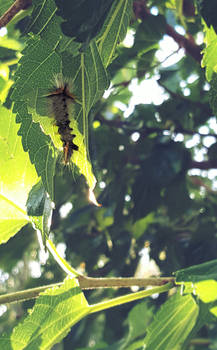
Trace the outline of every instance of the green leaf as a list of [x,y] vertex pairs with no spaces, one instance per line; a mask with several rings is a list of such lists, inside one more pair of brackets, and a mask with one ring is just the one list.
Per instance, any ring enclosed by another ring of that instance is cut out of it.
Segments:
[[215,72],[212,76],[211,84],[210,95],[210,105],[215,115],[217,112],[217,75]]
[[[80,54],[74,57],[67,52],[62,54],[63,69],[62,71],[64,76],[69,78],[74,89],[74,93],[77,99],[81,105],[83,109],[82,113],[88,114],[90,109],[98,99],[102,97],[104,90],[108,88],[109,84],[108,76],[103,64],[102,58],[100,54],[99,50],[94,40],[90,44],[87,49]],[[81,114],[81,108],[80,111]]]
[[[184,344],[183,345],[183,349],[188,349],[187,345],[189,342],[189,340],[191,340],[195,338],[197,338],[198,333],[205,325],[205,328],[207,324],[212,322],[216,322],[216,321],[215,317],[211,314],[207,305],[199,300],[198,299],[199,312],[198,316],[197,321],[194,327],[187,338]],[[206,350],[205,348],[204,350]]]
[[[53,89],[52,82],[54,76],[62,72],[63,76],[71,79],[72,83],[75,88],[73,92],[76,97],[76,104],[71,122],[72,127],[76,135],[76,143],[79,148],[79,152],[73,152],[72,161],[79,169],[80,173],[84,175],[91,190],[94,188],[96,181],[92,171],[88,155],[88,134],[87,129],[88,125],[87,120],[89,111],[94,104],[102,95],[104,91],[108,86],[108,78],[102,62],[103,53],[101,49],[98,53],[98,49],[93,40],[89,47],[83,52],[74,57],[70,53],[69,47],[63,52],[63,43],[67,40],[61,35],[60,26],[60,19],[56,15],[56,4],[51,0],[46,2],[43,0],[39,2],[33,2],[33,11],[31,19],[31,25],[29,29],[37,35],[28,41],[22,57],[19,63],[19,67],[16,73],[14,88],[12,95],[12,99],[16,102],[14,110],[19,112],[19,120],[22,124],[20,132],[23,137],[23,142],[25,149],[29,151],[31,160],[35,164],[38,174],[42,176],[42,180],[45,188],[53,199],[53,179],[55,163],[55,156],[52,149],[52,143],[49,138],[39,136],[39,126],[31,122],[30,115],[23,108],[23,104],[18,106],[17,101],[26,101],[27,105],[28,111],[32,113],[34,121],[38,121],[42,127],[45,134],[50,135],[54,144],[57,149],[62,149],[63,147],[60,137],[52,125],[52,119],[46,118],[46,100],[45,96]],[[121,1],[121,3],[112,8],[114,13],[110,18],[113,24],[115,23],[118,29],[118,34],[117,39],[119,40],[126,34],[126,26],[126,15],[126,11],[129,10],[129,1]],[[26,139],[26,134],[31,128],[31,141]],[[39,151],[44,152],[36,160],[35,153]],[[110,32],[106,32],[103,38],[107,40]],[[99,47],[101,48],[102,39],[101,37]],[[61,57],[56,51],[62,52]],[[44,115],[41,119],[39,115]],[[47,163],[51,166],[46,167]]]
[[30,24],[26,31],[39,35],[44,39],[49,40],[49,43],[59,41],[61,34],[60,24],[61,20],[56,16],[57,8],[53,0],[32,0],[33,10],[30,19]]
[[[148,306],[147,300],[138,304],[132,308],[128,315],[127,322],[129,329],[127,336],[119,341],[109,346],[105,346],[98,349],[113,350],[133,350],[140,349],[144,343],[143,339],[135,341],[138,337],[144,336],[146,332],[147,327],[149,324],[153,316],[153,307]],[[84,349],[77,349],[80,350],[86,350]]]
[[[81,174],[83,174],[86,179],[87,183],[92,191],[95,186],[96,180],[93,174],[88,152],[88,115],[89,111],[93,105],[102,95],[104,91],[108,86],[108,79],[99,54],[98,49],[93,40],[89,47],[82,53],[75,57],[74,57],[68,52],[62,55],[63,76],[70,80],[70,85],[72,85],[73,93],[76,97],[75,103],[71,107],[69,119],[71,123],[70,125],[73,130],[73,133],[76,135],[75,142],[79,149],[73,153],[71,160],[78,168]],[[58,129],[54,124],[54,119],[48,116],[48,103],[47,98],[37,94],[30,110],[33,116],[34,122],[39,122],[45,134],[50,135],[51,138],[56,148],[62,151],[63,147],[63,144],[58,133]],[[50,80],[50,86],[47,91],[50,91],[52,87],[52,80]]]
[[19,51],[22,50],[23,46],[20,42],[14,39],[10,38],[9,38],[6,36],[0,38],[0,46],[3,48],[11,50],[14,56],[15,56],[15,51]]
[[[54,206],[48,194],[44,191],[40,189],[34,189],[33,195],[29,196],[28,200],[27,200],[29,212],[28,213],[29,216],[31,213],[31,221],[33,225],[34,229],[38,229],[39,230],[43,241],[44,247],[46,250],[46,240],[48,239],[50,231],[51,221]],[[40,197],[34,199],[33,197],[37,196],[37,195]]]
[[53,207],[54,209],[53,203],[50,198],[46,193],[44,205],[43,215],[42,217],[43,221],[42,226],[43,227],[39,228],[41,232],[44,245],[45,247],[46,245],[46,241],[48,238],[50,232],[52,213],[53,215]]
[[48,91],[48,87],[55,74],[60,73],[61,61],[60,57],[55,51],[55,45],[49,45],[38,37],[37,37],[28,41],[22,57],[19,62],[20,64],[15,76],[15,82],[13,92],[11,97],[14,102],[15,100],[14,110],[17,114],[17,121],[22,124],[18,133],[22,135],[22,139],[24,150],[29,152],[30,159],[35,166],[38,174],[42,179],[44,185],[47,191],[53,200],[53,179],[56,162],[56,158],[51,140],[50,138],[44,135],[39,125],[32,122],[32,118],[28,111],[28,106],[31,106],[34,102],[37,95],[42,94]]
[[53,345],[61,341],[68,333],[71,327],[89,313],[89,306],[78,284],[77,280],[69,278],[66,278],[62,286],[51,288],[40,294],[40,296],[37,300],[34,307],[24,321],[15,328],[10,336],[3,336],[0,340],[0,347],[5,350],[23,350],[21,349],[30,350],[46,350],[51,349]]
[[145,51],[147,51],[147,43],[148,41],[149,45],[153,45],[153,43],[156,43],[158,48],[158,41],[162,38],[165,33],[166,29],[166,22],[164,16],[160,15],[156,15],[158,16],[147,16],[146,20],[141,23],[138,28],[136,35],[135,42],[135,46],[138,47],[142,44],[142,41],[145,42]]
[[[0,268],[2,271],[6,271],[11,274],[12,269],[17,265],[18,261],[21,261],[24,255],[32,244],[32,241],[35,240],[35,235],[33,229],[31,231],[31,227],[30,225],[26,225],[19,230],[19,234],[15,235],[9,239],[6,246],[5,245],[5,244],[0,245]],[[5,287],[1,288],[1,293],[4,292],[4,288]],[[4,282],[2,282],[1,287],[3,286]]]
[[127,322],[129,326],[129,332],[128,336],[127,341],[128,344],[140,336],[144,335],[149,324],[153,316],[153,314],[154,308],[148,305],[147,301],[145,301],[138,304],[129,312]]
[[132,195],[135,205],[133,211],[136,219],[143,217],[160,205],[161,195],[161,189],[166,188],[181,174],[185,171],[188,160],[188,153],[180,143],[171,141],[164,143],[162,138],[159,144],[156,143],[152,151],[146,159],[141,163],[142,165],[133,185],[132,191]]
[[32,121],[32,116],[28,112],[26,104],[21,102],[16,102],[14,106],[14,110],[17,114],[17,122],[21,124],[18,134],[22,136],[22,140],[24,151],[28,151],[31,162],[35,165],[36,170],[39,176],[41,176],[44,186],[49,195],[53,200],[53,179],[55,170],[56,162],[56,154],[55,156],[53,145],[50,138],[44,134],[39,124]]
[[166,29],[166,23],[165,19],[161,14],[156,16],[147,16],[145,20],[140,23],[136,32],[134,44],[132,48],[138,58],[137,65],[137,76],[143,78],[146,71],[150,69],[150,67],[154,65],[154,57],[156,52],[159,47],[159,41],[165,33]]
[[132,228],[133,236],[137,239],[141,237],[147,229],[150,224],[153,223],[153,222],[155,218],[153,213],[149,213],[147,216],[139,220],[138,220],[134,223]]
[[161,307],[147,331],[148,333],[145,339],[144,345],[146,350],[182,350],[182,345],[190,332],[193,328],[196,322],[199,310],[198,306],[192,296],[188,295],[182,296],[178,293],[177,293],[161,306]]
[[178,66],[174,66],[173,69],[161,69],[161,76],[159,80],[160,85],[175,93],[180,92],[181,89],[180,88],[179,83],[181,79],[181,78]]
[[26,205],[28,215],[31,216],[31,220],[34,224],[37,229],[41,232],[43,240],[44,246],[46,246],[46,241],[49,235],[50,230],[51,220],[53,209],[53,204],[50,198],[46,192],[42,183],[42,181],[40,181],[32,188],[29,194]]
[[62,21],[61,17],[57,16],[57,8],[54,0],[33,0],[33,9],[32,14],[30,20],[30,24],[26,31],[31,31],[36,35],[40,35],[40,38],[46,42],[49,46],[52,44],[58,43],[57,50],[59,52],[66,50],[70,51],[74,55],[79,54],[78,49],[80,46],[80,44],[74,42],[74,38],[67,37],[63,34],[60,25]]
[[9,238],[13,236],[26,224],[30,221],[26,211],[26,203],[30,189],[39,180],[34,167],[30,162],[28,154],[24,152],[21,141],[21,139],[17,134],[19,126],[15,122],[15,115],[3,107],[1,107],[0,110],[1,115],[0,122],[0,170],[1,168],[0,177],[0,205],[1,209],[0,220],[0,243],[4,243],[8,241]]
[[214,72],[216,73],[217,71],[216,54],[217,56],[217,36],[213,27],[209,28],[205,25],[205,37],[204,41],[206,45],[206,47],[203,51],[203,58],[201,64],[202,67],[206,67],[206,77],[208,81],[210,81]]
[[192,292],[200,297],[200,299],[205,303],[210,303],[208,306],[210,312],[217,316],[217,307],[212,303],[216,303],[217,297],[216,291],[217,289],[217,260],[213,260],[202,264],[189,267],[190,268],[180,270],[176,272],[176,284],[185,284],[185,293]]
[[217,280],[217,258],[216,260],[212,260],[202,264],[192,266],[188,268],[179,270],[175,272],[176,278],[176,282],[179,283],[188,282],[195,283],[206,280]]
[[64,34],[71,37],[75,37],[77,41],[87,44],[92,39],[98,34],[102,27],[106,17],[112,4],[113,0],[92,0],[91,2],[88,0],[84,0],[75,2],[69,2],[66,0],[56,0],[56,4],[58,8],[57,14],[61,16],[64,20],[61,26],[62,30]]
[[186,181],[186,176],[182,174],[176,178],[166,189],[164,194],[165,202],[168,208],[168,213],[170,217],[175,219],[175,218],[179,217],[185,213],[186,209],[186,208],[190,208],[191,203],[191,199],[190,199]]
[[40,96],[48,92],[52,81],[55,75],[61,71],[61,58],[55,51],[58,41],[53,44],[49,44],[38,37],[33,38],[35,39],[30,39],[27,43],[26,47],[23,51],[23,55],[19,62],[19,67],[17,71],[16,70],[14,89],[11,97],[13,101],[26,101],[30,107],[35,99],[36,92]]
[[101,32],[97,40],[97,43],[99,47],[99,52],[102,58],[104,66],[106,67],[110,64],[114,57],[115,53],[116,46],[123,40],[126,34],[128,26],[132,11],[132,0],[114,0],[113,4],[109,14],[105,22]]
[[217,32],[216,18],[217,6],[216,2],[215,1],[197,0],[198,6],[199,11],[201,15],[207,24],[209,26],[213,26],[216,32]]
[[41,216],[43,213],[44,208],[45,196],[46,194],[43,186],[41,181],[32,187],[32,188],[30,192],[26,203],[27,211],[28,215],[31,216]]
[[[53,179],[55,166],[56,156],[53,149],[53,144],[58,149],[63,149],[63,145],[59,135],[53,124],[53,120],[49,116],[49,108],[46,96],[54,89],[53,85],[54,77],[62,73],[64,78],[71,79],[72,83],[76,88],[72,91],[75,94],[77,103],[74,108],[71,119],[72,127],[76,135],[76,143],[79,148],[79,152],[73,152],[72,162],[79,168],[80,173],[84,175],[91,190],[94,188],[96,181],[92,171],[88,155],[88,145],[87,118],[90,109],[93,105],[102,95],[104,91],[108,86],[108,82],[107,75],[102,63],[97,47],[94,42],[89,46],[85,52],[80,54],[76,57],[70,54],[70,50],[66,52],[62,53],[62,57],[55,51],[60,48],[63,49],[62,41],[59,34],[48,43],[46,37],[52,30],[54,23],[57,27],[57,32],[59,32],[59,24],[55,17],[56,8],[52,0],[48,0],[51,4],[51,8],[42,1],[38,4],[35,4],[32,16],[32,21],[31,30],[42,37],[35,37],[27,42],[27,46],[23,52],[23,56],[20,61],[20,65],[16,74],[14,89],[12,96],[13,100],[17,101],[14,110],[19,112],[19,120],[22,124],[20,132],[23,136],[23,141],[25,149],[29,151],[31,160],[35,164],[38,174],[42,176],[42,180],[45,188],[53,199]],[[23,108],[23,104],[17,104],[18,101],[27,101],[28,111],[32,113],[34,121],[39,122],[45,134],[50,135],[51,139],[44,135],[38,124],[32,124],[30,115]],[[31,129],[31,142],[30,137],[26,140],[26,132],[30,136],[29,129]],[[41,153],[41,157],[36,158],[35,153]]]
[[126,348],[126,350],[139,350],[143,349],[143,345],[144,341],[142,340],[138,340],[136,341]]

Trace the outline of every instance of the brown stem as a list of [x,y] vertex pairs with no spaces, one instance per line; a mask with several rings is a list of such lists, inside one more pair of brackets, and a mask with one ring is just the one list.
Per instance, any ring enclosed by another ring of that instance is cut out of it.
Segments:
[[120,288],[128,288],[132,286],[146,287],[149,286],[160,286],[165,284],[169,282],[173,282],[174,278],[173,277],[151,278],[136,278],[132,277],[122,278],[124,277],[118,278],[94,278],[83,276],[77,276],[81,289],[86,289],[107,288],[111,288],[115,287]]
[[[120,288],[124,287],[128,288],[135,285],[140,287],[155,286],[163,286],[169,282],[174,283],[176,278],[170,277],[154,278],[150,278],[138,279],[133,277],[125,278],[94,278],[83,276],[77,276],[81,290],[82,289],[111,288],[115,287]],[[37,298],[41,292],[45,291],[46,289],[62,285],[62,283],[58,283],[39,287],[16,292],[7,294],[0,295],[0,305],[10,303],[32,299]]]
[[190,38],[189,39],[181,35],[174,30],[174,28],[167,24],[166,27],[166,34],[173,38],[177,43],[180,47],[184,48],[187,54],[191,55],[198,63],[200,63],[202,59],[201,48],[195,44],[195,43],[192,37]]
[[96,120],[100,121],[102,124],[107,125],[110,127],[120,128],[124,128],[125,127],[129,129],[127,131],[131,134],[135,132],[139,132],[141,136],[145,137],[153,133],[161,133],[165,131],[170,131],[176,134],[180,133],[188,135],[192,135],[192,136],[196,134],[200,136],[201,137],[211,136],[217,138],[217,135],[213,133],[202,134],[197,131],[193,130],[186,129],[181,127],[175,127],[175,128],[171,130],[171,128],[167,127],[163,128],[153,127],[144,127],[140,129],[134,129],[130,128],[130,126],[128,122],[120,120],[108,120],[102,117],[102,116],[96,115]]
[[193,0],[184,0],[183,3],[183,14],[187,17],[194,17],[196,13],[196,10],[193,2],[191,1]]
[[[170,94],[172,98],[184,101],[185,102],[198,108],[206,114],[211,116],[212,115],[212,111],[208,104],[205,104],[199,101],[194,101],[185,96],[180,93],[177,93],[173,91],[167,87],[158,79],[158,83],[164,90]],[[208,134],[207,136],[209,136]],[[212,136],[214,136],[213,134]]]
[[211,193],[216,195],[217,193],[216,191],[211,189],[209,186],[204,183],[202,179],[198,176],[189,176],[190,181],[194,184],[193,185],[200,187],[204,187],[208,193]]
[[4,27],[5,26],[11,21],[14,16],[22,10],[23,10],[29,7],[30,6],[32,1],[30,0],[16,0],[11,6],[0,18],[0,28]]
[[217,168],[217,160],[207,160],[209,161],[204,161],[200,162],[196,161],[192,161],[189,167],[189,169],[191,169],[195,168],[203,170],[207,170],[215,168]]

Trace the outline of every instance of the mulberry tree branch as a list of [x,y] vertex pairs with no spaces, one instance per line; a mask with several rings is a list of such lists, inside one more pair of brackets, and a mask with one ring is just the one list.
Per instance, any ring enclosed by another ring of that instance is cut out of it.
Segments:
[[[201,49],[195,42],[192,36],[190,36],[190,34],[188,38],[176,32],[173,27],[168,24],[166,26],[166,34],[174,39],[179,46],[180,47],[185,49],[186,53],[193,57],[198,63],[200,63],[202,58]],[[141,1],[134,1],[133,7],[135,16],[143,21],[145,21],[148,16],[153,16],[150,12],[146,5],[146,2],[143,0],[139,0]]]
[[[171,283],[171,288],[175,282],[175,277],[146,278],[136,278],[132,277],[126,278],[94,278],[83,276],[78,276],[77,278],[79,282],[80,287],[82,290],[102,288],[128,288],[135,285],[140,287],[155,286],[164,286],[169,283]],[[52,284],[30,289],[25,290],[7,294],[0,295],[0,305],[3,304],[10,303],[32,299],[37,298],[42,291],[43,293],[46,289],[61,286],[63,282],[59,282],[61,283]]]
[[203,170],[216,169],[217,167],[217,160],[215,159],[212,160],[202,161],[201,162],[192,160],[191,165],[190,163],[189,169],[193,169],[194,168]]
[[175,128],[171,130],[171,128],[167,127],[149,127],[145,126],[141,128],[132,128],[129,122],[120,120],[121,119],[110,120],[106,119],[100,115],[98,115],[94,118],[104,125],[115,128],[124,128],[129,134],[133,134],[135,132],[139,132],[142,137],[146,137],[151,134],[154,133],[158,133],[160,134],[165,131],[169,131],[175,134],[179,133],[187,135],[191,135],[194,136],[195,134],[200,136],[201,137],[205,137],[209,136],[217,138],[217,134],[213,133],[209,133],[203,134],[195,130],[186,129],[180,126]]
[[181,35],[174,30],[175,29],[168,24],[166,26],[166,34],[173,38],[180,47],[185,49],[186,53],[190,55],[199,63],[200,63],[202,59],[201,48],[197,45],[195,43],[193,37],[189,38],[187,38],[182,35]]
[[14,17],[17,14],[22,10],[26,9],[27,8],[31,5],[32,1],[30,0],[16,0],[11,6],[0,18],[0,28],[1,28],[7,25]]

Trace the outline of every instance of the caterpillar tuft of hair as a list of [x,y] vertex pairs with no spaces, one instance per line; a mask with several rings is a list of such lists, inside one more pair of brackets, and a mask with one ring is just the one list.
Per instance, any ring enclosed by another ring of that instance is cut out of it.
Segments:
[[78,147],[73,141],[76,135],[72,133],[73,129],[70,127],[69,108],[70,104],[75,102],[75,96],[69,91],[70,83],[66,80],[65,82],[63,77],[55,76],[55,90],[46,96],[49,98],[51,105],[52,113],[55,119],[55,123],[58,128],[58,132],[60,136],[63,146],[64,162],[66,166],[72,157],[73,151],[78,151]]

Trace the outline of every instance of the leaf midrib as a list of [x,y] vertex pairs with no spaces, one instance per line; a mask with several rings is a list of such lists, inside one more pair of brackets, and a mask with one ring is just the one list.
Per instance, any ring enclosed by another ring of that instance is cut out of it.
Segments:
[[27,221],[30,221],[26,213],[26,211],[25,211],[11,200],[6,197],[2,194],[0,192],[0,199],[1,199],[5,201],[15,208],[24,215]]

